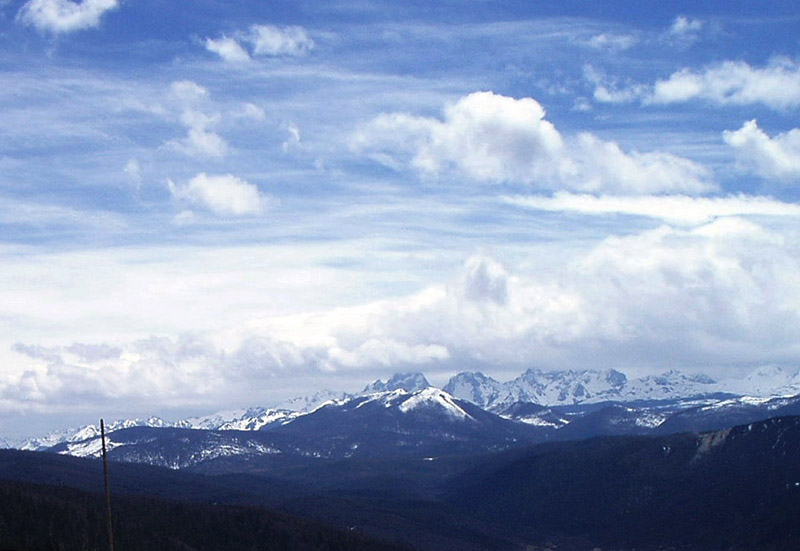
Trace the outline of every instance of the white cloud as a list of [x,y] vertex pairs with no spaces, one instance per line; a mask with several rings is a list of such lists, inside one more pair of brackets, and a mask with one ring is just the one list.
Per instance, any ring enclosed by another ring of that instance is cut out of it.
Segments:
[[20,8],[18,19],[41,30],[56,33],[67,33],[99,26],[101,17],[107,12],[116,9],[119,5],[118,0],[84,0],[80,1],[66,0],[30,0]]
[[208,175],[204,173],[200,173],[184,185],[178,185],[169,180],[169,188],[174,197],[202,207],[220,215],[231,215],[238,216],[260,214],[269,206],[270,201],[256,186],[229,174],[223,175]]
[[711,177],[710,171],[702,165],[691,160],[664,152],[624,152],[618,144],[602,140],[591,134],[585,133],[578,136],[577,146],[574,151],[574,161],[579,167],[579,179],[575,188],[600,192],[605,191],[625,193],[701,193],[715,189]]
[[559,192],[550,197],[544,196],[510,196],[502,198],[506,202],[520,207],[538,210],[561,212],[574,212],[590,215],[618,214],[644,216],[662,220],[673,224],[693,226],[706,223],[720,217],[741,216],[781,216],[800,217],[800,205],[782,202],[768,197],[740,195],[724,197],[701,198],[682,195],[654,196],[600,196]]
[[701,72],[696,72],[687,68],[672,74],[668,79],[655,82],[652,94],[646,101],[657,104],[679,103],[699,99],[722,105],[745,105],[762,104],[773,109],[782,110],[800,106],[800,65],[795,61],[785,58],[776,58],[763,68],[755,68],[743,61],[726,61],[707,68]]
[[225,157],[229,150],[228,143],[212,129],[222,120],[219,114],[208,115],[197,109],[197,105],[209,98],[208,90],[192,81],[180,81],[172,83],[170,88],[172,96],[178,101],[178,108],[181,112],[179,119],[181,123],[187,130],[186,138],[168,141],[166,145],[189,156],[220,158]]
[[526,184],[543,189],[568,189],[622,193],[684,192],[688,193],[705,192],[715,188],[708,170],[696,162],[663,152],[625,153],[617,143],[604,141],[586,132],[567,142],[545,116],[543,107],[532,98],[515,99],[488,92],[477,92],[462,98],[445,109],[443,120],[398,113],[381,115],[362,128],[352,139],[354,149],[369,153],[377,160],[394,167],[409,165],[428,177],[455,171],[475,181],[482,182]]
[[293,123],[290,123],[287,128],[289,136],[282,144],[282,150],[287,153],[301,145],[301,135],[299,127]]
[[691,18],[684,16],[677,16],[670,27],[668,33],[669,38],[672,42],[684,47],[690,46],[699,40],[699,34],[705,25],[702,20]]
[[241,63],[251,61],[253,56],[281,56],[298,57],[306,55],[315,47],[315,43],[304,27],[296,26],[252,25],[249,30],[236,32],[233,37],[225,36],[215,39],[207,38],[204,43],[207,50],[217,54],[226,62],[235,63]]
[[253,25],[245,38],[251,43],[253,55],[279,56],[300,56],[305,55],[316,45],[303,27],[297,26],[289,26],[281,27],[270,25]]
[[630,83],[622,84],[615,79],[610,78],[590,65],[584,66],[584,76],[590,83],[594,85],[593,99],[598,102],[603,103],[624,103],[633,101],[642,96],[645,91],[645,86]]
[[492,258],[485,255],[477,255],[469,258],[465,265],[461,283],[465,298],[476,301],[491,301],[498,304],[505,304],[508,299],[509,274],[501,264]]
[[229,147],[227,142],[220,136],[207,128],[218,123],[220,119],[219,115],[207,116],[201,113],[193,111],[185,111],[181,117],[181,121],[187,129],[187,136],[182,139],[168,142],[169,146],[190,156],[222,158],[227,155]]
[[206,49],[211,52],[218,54],[225,62],[238,63],[246,62],[251,60],[250,56],[246,50],[233,38],[224,36],[218,39],[207,38],[205,42]]
[[740,130],[723,132],[723,137],[726,143],[735,149],[738,157],[754,171],[762,176],[782,180],[795,180],[800,178],[800,129],[796,128],[771,138],[760,128],[755,119],[744,123]]
[[266,114],[264,110],[260,107],[252,103],[245,103],[242,107],[241,111],[238,114],[238,116],[245,118],[251,119],[257,121],[264,121],[266,118]]
[[125,166],[124,165],[123,171],[133,182],[137,188],[141,186],[141,167],[136,159],[129,159]]
[[192,81],[185,80],[183,81],[175,81],[170,86],[170,93],[177,99],[186,104],[190,104],[205,99],[209,96],[207,89]]

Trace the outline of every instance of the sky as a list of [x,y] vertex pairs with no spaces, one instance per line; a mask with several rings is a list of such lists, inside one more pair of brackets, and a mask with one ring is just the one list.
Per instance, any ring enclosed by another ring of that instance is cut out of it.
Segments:
[[676,369],[723,378],[740,376],[762,365],[800,368],[800,4],[793,1],[564,2],[365,0],[191,0],[0,0],[0,435],[13,438],[106,418],[159,415],[167,419],[237,407],[269,404],[324,388],[353,390],[398,371],[422,371],[438,385],[457,372],[477,370],[506,381],[527,369],[618,369],[635,377]]

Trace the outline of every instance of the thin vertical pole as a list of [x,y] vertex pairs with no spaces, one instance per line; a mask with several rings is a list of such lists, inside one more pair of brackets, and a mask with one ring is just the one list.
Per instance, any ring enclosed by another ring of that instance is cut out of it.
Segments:
[[114,551],[114,546],[112,522],[111,509],[111,496],[109,483],[108,466],[106,447],[104,422],[102,418],[100,421],[101,435],[102,450],[103,468],[106,504],[106,517],[108,544],[109,551]]

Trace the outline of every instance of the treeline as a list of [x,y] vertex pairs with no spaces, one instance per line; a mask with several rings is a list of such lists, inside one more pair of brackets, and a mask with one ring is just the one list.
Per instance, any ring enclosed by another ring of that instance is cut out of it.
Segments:
[[[120,497],[114,500],[114,524],[115,548],[120,551],[399,551],[401,547],[372,539],[356,532],[342,530],[257,507],[229,506],[172,501],[143,497]],[[34,485],[0,480],[0,549],[26,551],[104,551],[108,548],[102,495],[61,487]]]

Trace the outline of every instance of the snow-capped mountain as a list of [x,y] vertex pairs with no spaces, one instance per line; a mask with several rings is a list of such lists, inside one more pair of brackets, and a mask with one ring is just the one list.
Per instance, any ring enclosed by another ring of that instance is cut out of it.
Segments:
[[480,373],[461,373],[452,378],[443,388],[458,398],[470,401],[491,411],[499,411],[517,402],[533,403],[548,406],[580,403],[589,400],[599,401],[617,399],[628,378],[622,373],[615,370],[545,371],[537,369],[530,369],[518,377],[505,383],[501,383]]
[[[218,431],[190,429],[137,427],[115,431],[107,436],[107,453],[112,460],[134,463],[140,463],[177,469],[187,468],[205,461],[209,461],[222,457],[262,456],[281,453],[281,451],[264,432],[256,431],[245,432],[235,431]],[[101,440],[96,437],[78,442],[62,442],[48,451],[79,457],[101,457]]]
[[617,399],[626,401],[639,400],[671,400],[689,398],[723,392],[722,387],[713,379],[704,375],[696,374],[688,374],[675,370],[671,370],[660,375],[637,378],[628,380],[626,384],[620,388]]
[[364,388],[361,393],[363,395],[390,391],[403,390],[407,392],[414,392],[425,389],[431,386],[430,384],[422,373],[415,372],[411,373],[398,373],[386,380],[377,380],[371,383]]
[[[258,430],[203,430],[169,427],[164,428],[136,427],[109,433],[107,447],[109,455],[114,460],[145,463],[175,468],[185,468],[216,461],[269,461],[275,456],[288,457],[292,456],[339,459],[353,457],[426,457],[445,454],[495,451],[547,439],[545,430],[504,419],[467,402],[459,400],[440,389],[429,387],[413,392],[400,389],[329,402],[311,412],[298,414],[285,423],[275,423]],[[81,441],[64,441],[48,450],[53,452],[84,457],[98,457],[101,453],[101,443],[96,435]]]
[[[89,424],[79,428],[73,428],[57,431],[40,438],[33,438],[25,441],[20,447],[20,449],[34,451],[47,449],[64,442],[80,442],[99,437],[101,433],[100,425]],[[147,419],[132,419],[118,420],[105,424],[106,433],[110,433],[121,429],[144,426],[147,427],[159,428],[169,426],[165,421],[157,417],[151,417]]]
[[480,406],[486,408],[498,402],[498,397],[504,389],[507,383],[502,383],[480,372],[462,372],[452,377],[443,388],[446,391],[452,395]]
[[[582,370],[544,371],[531,368],[511,381],[501,382],[479,372],[464,372],[452,377],[443,389],[433,388],[422,373],[404,373],[370,383],[359,394],[325,391],[285,402],[294,409],[258,407],[216,413],[168,423],[159,418],[122,420],[106,423],[107,433],[134,427],[190,429],[204,431],[240,431],[285,433],[294,435],[309,434],[296,427],[325,426],[317,432],[318,442],[309,441],[301,448],[319,455],[352,453],[328,437],[349,430],[320,420],[337,418],[343,424],[354,423],[369,429],[371,436],[403,425],[410,435],[445,433],[453,422],[472,424],[482,415],[496,414],[506,421],[541,431],[559,431],[553,439],[578,438],[602,434],[642,434],[651,431],[671,432],[723,427],[730,420],[745,422],[769,417],[776,411],[790,411],[774,405],[770,398],[800,395],[800,375],[775,367],[763,367],[743,379],[718,381],[705,376],[672,371],[659,375],[630,379],[616,370]],[[79,443],[95,441],[100,427],[88,425],[80,428],[63,430],[24,442],[20,447],[27,450],[46,450],[62,444],[72,445],[60,448],[68,453],[82,449]],[[87,444],[88,448],[80,453],[96,453],[95,444]],[[326,442],[336,449],[324,450],[321,442]]]
[[505,382],[500,382],[479,372],[464,372],[453,376],[443,388],[452,394],[494,412],[502,411],[517,402],[532,403],[545,406],[552,406],[613,401],[680,400],[718,394],[727,394],[731,396],[755,396],[760,397],[800,395],[800,373],[794,374],[777,367],[765,367],[758,369],[743,379],[727,379],[720,382],[701,374],[689,374],[674,370],[658,375],[630,379],[621,372],[614,370],[587,370],[545,371],[530,369],[515,379]]
[[220,412],[206,416],[194,417],[178,421],[169,425],[178,428],[213,430],[261,430],[273,424],[288,422],[301,413],[284,409],[260,408],[249,408],[249,409]]
[[279,404],[274,408],[277,410],[285,410],[302,413],[312,411],[324,403],[333,400],[342,400],[351,398],[355,395],[347,392],[331,390],[321,390],[310,395],[304,396],[299,396],[285,401]]
[[732,394],[744,396],[766,397],[777,396],[792,396],[800,394],[800,372],[792,373],[778,366],[762,366],[740,379],[726,379],[719,384]]

